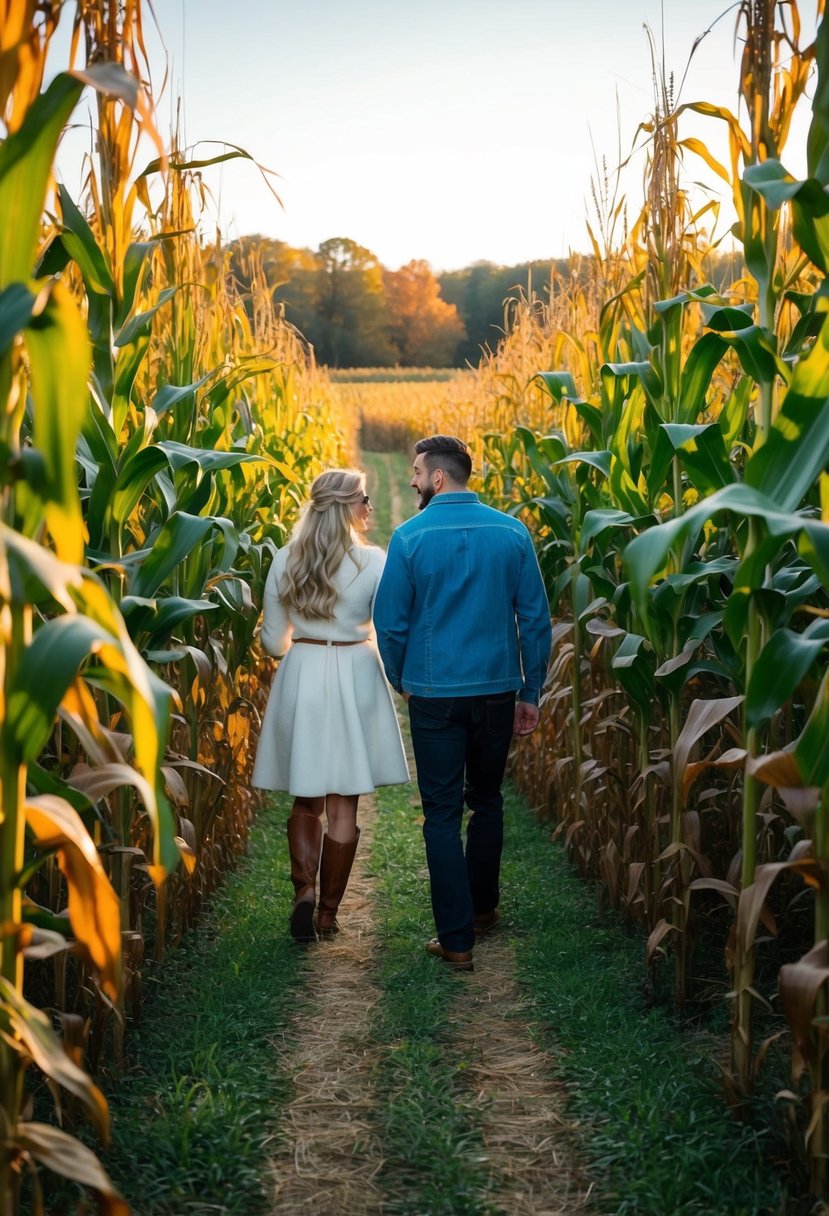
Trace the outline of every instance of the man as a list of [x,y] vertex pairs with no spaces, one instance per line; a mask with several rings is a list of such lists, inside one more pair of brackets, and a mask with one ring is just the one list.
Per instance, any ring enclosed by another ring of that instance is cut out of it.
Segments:
[[[529,735],[538,724],[538,700],[551,649],[550,610],[529,532],[519,520],[486,506],[467,487],[472,464],[467,446],[458,438],[437,435],[416,442],[412,486],[418,494],[420,513],[394,530],[376,598],[374,616],[379,648],[390,684],[407,699],[424,821],[424,835],[437,937],[425,949],[460,970],[471,970],[474,940],[498,922],[500,860],[503,840],[503,801],[500,790],[512,735]],[[464,851],[460,833],[465,801],[471,812]]]

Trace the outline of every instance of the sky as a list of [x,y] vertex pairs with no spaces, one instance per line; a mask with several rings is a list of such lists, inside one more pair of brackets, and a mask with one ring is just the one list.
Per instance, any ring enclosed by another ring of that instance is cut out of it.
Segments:
[[[208,223],[218,223],[226,239],[253,232],[314,249],[328,237],[349,237],[372,250],[391,269],[421,257],[441,272],[484,260],[506,265],[588,249],[585,221],[591,214],[591,182],[603,157],[611,168],[630,153],[637,127],[653,110],[652,71],[646,24],[677,83],[686,74],[680,98],[737,107],[738,53],[734,42],[736,7],[724,0],[334,0],[152,0],[161,34],[149,36],[155,89],[168,69],[167,91],[157,102],[161,134],[170,128],[178,96],[182,98],[185,139],[199,157],[219,151],[209,140],[237,143],[271,171],[281,207],[254,166],[237,159],[204,174],[213,197]],[[722,160],[727,158],[724,123],[691,115],[681,133],[702,138]],[[802,173],[809,104],[791,136],[787,168]],[[641,199],[643,152],[632,159],[624,180],[633,212]],[[687,157],[687,175],[726,189],[694,156]],[[80,177],[67,152],[63,172],[70,190]],[[711,31],[688,63],[694,40],[712,25]]]

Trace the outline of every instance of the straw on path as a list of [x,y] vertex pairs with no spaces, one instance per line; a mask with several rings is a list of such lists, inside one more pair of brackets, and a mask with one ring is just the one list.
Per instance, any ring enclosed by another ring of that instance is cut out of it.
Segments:
[[[345,929],[334,940],[308,949],[302,1004],[274,1048],[283,1058],[283,1071],[294,1078],[294,1096],[287,1109],[269,1167],[273,1216],[342,1212],[346,1216],[372,1216],[395,1210],[393,1177],[378,1178],[384,1163],[382,1132],[374,1092],[384,1049],[370,1034],[374,1011],[382,997],[373,964],[381,944],[376,926],[373,880],[366,872],[377,813],[375,797],[364,797],[360,805],[361,841],[340,915]],[[554,1078],[555,1058],[538,1043],[531,1014],[517,984],[514,953],[506,927],[500,927],[475,947],[475,972],[458,975],[450,1022],[454,1032],[446,1044],[448,1052],[463,1051],[470,1062],[464,1074],[472,1103],[479,1107],[486,1160],[481,1163],[481,1195],[505,1216],[583,1216],[590,1208],[590,1184],[578,1159],[578,1129],[564,1114],[566,1092]],[[403,505],[394,477],[389,477],[392,527],[400,523]],[[411,771],[415,769],[408,730],[404,733]]]
[[383,1162],[381,1133],[374,1118],[373,1078],[379,1049],[371,1044],[370,1023],[380,993],[373,975],[372,960],[376,947],[370,881],[365,872],[376,813],[374,797],[361,799],[361,840],[340,916],[345,928],[333,939],[308,949],[306,982],[299,1007],[283,1038],[274,1044],[294,1082],[295,1096],[285,1111],[279,1146],[268,1167],[272,1183],[272,1213],[282,1216],[305,1213],[343,1212],[351,1216],[366,1216],[383,1211],[376,1176]]
[[591,1184],[578,1158],[578,1126],[564,1114],[566,1091],[554,1078],[555,1061],[552,1053],[539,1044],[527,1003],[516,981],[514,951],[505,931],[500,928],[477,943],[474,973],[461,977],[465,991],[457,995],[455,1020],[458,1036],[469,1045],[469,1062],[464,1075],[482,1110],[482,1139],[499,1184],[487,1198],[508,1216],[568,1216],[589,1211]]
[[[373,881],[365,873],[376,814],[374,798],[366,799],[361,817],[362,834],[355,867],[342,908],[343,933],[308,950],[305,990],[291,1024],[274,1044],[286,1072],[294,1077],[294,1096],[285,1110],[278,1143],[268,1169],[272,1187],[271,1213],[282,1216],[339,1211],[352,1216],[370,1216],[388,1211],[395,1180],[386,1176],[381,1187],[377,1178],[383,1164],[383,1132],[376,1114],[374,1083],[383,1047],[373,1042],[371,1024],[380,995],[372,963],[378,947],[373,905]],[[554,1077],[554,1057],[536,1041],[530,1012],[515,980],[514,953],[506,930],[499,929],[476,946],[474,973],[456,976],[457,990],[449,1020],[453,1031],[446,1049],[462,1046],[468,1061],[464,1074],[472,1103],[479,1107],[486,1160],[482,1162],[482,1192],[494,1177],[496,1190],[486,1190],[488,1201],[509,1216],[568,1216],[588,1210],[590,1187],[578,1161],[577,1128],[564,1114],[565,1093]]]

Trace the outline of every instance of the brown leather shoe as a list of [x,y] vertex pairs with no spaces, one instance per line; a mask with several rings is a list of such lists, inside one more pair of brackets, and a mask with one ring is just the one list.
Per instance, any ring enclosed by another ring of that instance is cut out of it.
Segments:
[[497,925],[500,919],[500,913],[497,907],[488,912],[474,915],[474,928],[476,940],[481,937],[491,932]]
[[431,955],[440,959],[453,969],[460,971],[474,971],[474,966],[471,951],[458,952],[445,949],[436,937],[426,943],[425,950]]

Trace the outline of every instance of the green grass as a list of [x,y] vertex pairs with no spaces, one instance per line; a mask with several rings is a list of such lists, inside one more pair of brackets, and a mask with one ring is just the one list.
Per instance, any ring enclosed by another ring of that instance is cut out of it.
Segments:
[[396,487],[402,515],[404,519],[414,513],[416,508],[414,491],[410,489],[411,465],[409,456],[398,452],[382,453],[362,451],[360,463],[368,475],[368,487],[374,507],[368,539],[373,543],[386,547],[393,530],[391,512],[392,488]]
[[[261,815],[252,835],[251,852],[216,897],[204,924],[154,973],[147,967],[145,990],[153,987],[139,1026],[130,1030],[127,1040],[131,1063],[127,1071],[104,1083],[112,1114],[113,1144],[102,1160],[137,1216],[252,1216],[269,1210],[263,1167],[270,1152],[265,1142],[277,1132],[280,1110],[291,1094],[291,1078],[280,1075],[277,1057],[269,1038],[282,1032],[301,990],[304,953],[297,950],[287,932],[287,917],[292,899],[284,824],[288,807],[281,796]],[[59,1188],[46,1205],[51,1216],[75,1211],[66,1190]]]
[[757,1126],[733,1118],[725,1103],[715,1057],[722,1054],[724,1040],[698,1030],[683,1029],[665,1007],[650,1007],[646,999],[642,940],[627,934],[614,917],[599,918],[593,894],[572,871],[560,846],[549,843],[549,828],[538,824],[524,802],[511,790],[507,795],[503,909],[506,931],[514,933],[519,978],[527,985],[571,1096],[570,1111],[583,1125],[583,1152],[598,1187],[598,1210],[618,1216],[763,1216],[809,1210],[786,1196],[787,1184],[797,1195],[798,1180],[786,1177],[789,1153],[781,1134],[763,1125],[761,1110],[774,1100],[770,1093],[757,1100]]
[[[502,932],[513,940],[519,980],[530,999],[529,1009],[570,1093],[568,1111],[582,1126],[581,1152],[595,1182],[594,1209],[609,1216],[797,1216],[810,1208],[795,1197],[801,1185],[781,1134],[767,1123],[773,1102],[767,1080],[752,1122],[739,1123],[726,1108],[715,1060],[725,1047],[721,1015],[691,1029],[679,1025],[667,1005],[655,1006],[647,989],[641,939],[628,934],[614,916],[600,916],[592,890],[582,883],[524,802],[508,786]],[[256,1216],[269,1210],[262,1174],[293,1079],[282,1074],[268,1036],[281,1033],[302,992],[303,953],[296,950],[285,929],[291,897],[284,827],[288,800],[279,798],[260,817],[248,857],[215,899],[207,920],[157,972],[145,966],[145,991],[153,990],[138,1027],[126,1037],[132,1066],[108,1086],[115,1141],[104,1162],[139,1216]],[[465,981],[424,954],[423,941],[433,931],[424,850],[414,785],[381,789],[371,864],[378,880],[378,978],[383,996],[370,1035],[381,1050],[375,1081],[385,1160],[379,1179],[388,1216],[492,1216],[496,1178],[482,1159],[481,1115],[464,1084],[467,1045],[460,1016]],[[407,508],[408,460],[403,455],[363,453],[376,507],[372,540],[386,545],[391,528],[389,488],[394,477]],[[49,1216],[77,1211],[63,1189],[46,1196]]]
[[413,786],[397,786],[378,791],[379,814],[371,860],[378,883],[379,932],[383,947],[379,963],[379,981],[384,997],[372,1029],[372,1038],[385,1049],[377,1080],[378,1117],[383,1127],[385,1162],[378,1181],[386,1192],[383,1209],[393,1216],[490,1216],[498,1211],[486,1198],[494,1182],[484,1161],[479,1112],[463,1089],[468,1047],[449,1020],[457,1015],[457,996],[463,997],[464,975],[452,973],[424,952],[424,942],[433,932],[423,841]]

